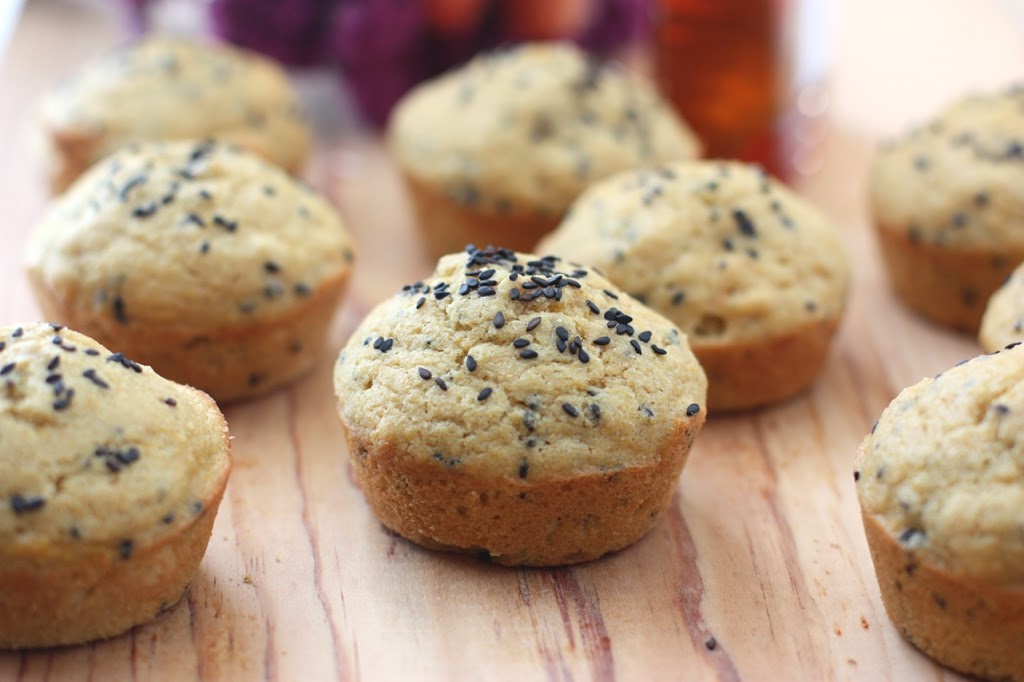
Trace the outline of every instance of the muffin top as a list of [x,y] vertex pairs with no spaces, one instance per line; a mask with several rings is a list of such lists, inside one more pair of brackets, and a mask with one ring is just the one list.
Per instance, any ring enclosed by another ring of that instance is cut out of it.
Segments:
[[430,279],[407,286],[368,314],[337,360],[334,382],[342,419],[358,441],[416,463],[492,479],[535,482],[651,465],[660,461],[682,436],[695,434],[703,422],[706,378],[688,347],[686,338],[667,320],[621,292],[594,271],[548,258],[494,249],[444,256]]
[[991,352],[1015,342],[1024,341],[1024,263],[1017,267],[1003,286],[993,294],[988,303],[980,326],[979,339],[984,350]]
[[209,142],[150,143],[126,148],[96,166],[55,202],[30,240],[27,266],[35,281],[55,292],[72,307],[88,312],[112,326],[138,323],[200,332],[278,318],[290,307],[311,296],[322,283],[345,275],[352,259],[352,243],[337,214],[327,201],[274,166],[235,147]]
[[968,97],[953,104],[929,123],[882,149],[874,163],[870,179],[870,196],[875,219],[889,230],[904,231],[910,241],[955,248],[988,250],[1005,248],[1020,252],[1024,250],[1024,87],[1019,85],[1002,92]]
[[235,47],[191,42],[183,39],[152,36],[108,54],[84,65],[77,74],[42,100],[39,126],[44,137],[53,136],[67,142],[90,140],[89,157],[92,163],[128,144],[145,141],[217,138],[242,146],[287,169],[297,169],[308,153],[311,138],[296,96],[283,70],[268,59]]
[[401,166],[415,178],[434,185],[457,202],[481,210],[500,213],[559,215],[588,184],[612,173],[641,164],[696,157],[699,151],[696,139],[647,82],[611,64],[588,56],[566,43],[527,44],[477,57],[465,66],[414,88],[398,105],[390,125],[390,144]]
[[746,341],[780,334],[841,315],[848,287],[848,267],[835,230],[815,209],[755,167],[732,162],[680,162],[659,167],[626,171],[594,185],[578,199],[560,226],[537,247],[591,265],[630,294],[665,315],[687,335],[693,348]]
[[1024,430],[1024,348],[1015,345],[995,354],[979,356],[931,379],[927,379],[901,392],[883,413],[872,432],[861,445],[856,476],[858,494],[864,513],[874,515],[907,550],[918,554],[951,574],[1002,584],[1024,585],[1024,440],[1019,436]]
[[113,353],[84,335],[53,325],[34,323],[20,327],[0,326],[0,488],[0,561],[5,567],[65,561],[90,553],[117,554],[124,558],[185,529],[225,487],[230,465],[227,425],[213,401],[200,391],[168,381],[120,354]]

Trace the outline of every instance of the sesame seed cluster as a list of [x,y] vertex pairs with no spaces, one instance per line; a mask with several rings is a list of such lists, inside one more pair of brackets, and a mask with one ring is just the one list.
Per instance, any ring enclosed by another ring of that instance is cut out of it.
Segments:
[[539,257],[498,249],[469,248],[465,254],[444,257],[432,277],[409,285],[368,315],[341,354],[335,370],[335,386],[344,423],[366,447],[392,442],[410,459],[522,482],[640,466],[660,458],[683,426],[702,412],[707,383],[683,336],[670,322],[623,294],[595,271],[549,256]]

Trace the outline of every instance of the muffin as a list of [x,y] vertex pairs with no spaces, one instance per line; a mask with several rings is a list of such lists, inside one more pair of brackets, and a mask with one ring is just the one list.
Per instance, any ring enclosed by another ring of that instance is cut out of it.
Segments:
[[1018,86],[1003,92],[970,97],[953,104],[933,121],[883,149],[875,160],[870,179],[871,207],[882,254],[894,292],[907,306],[936,323],[976,334],[988,298],[1024,258],[1024,160],[1024,87]]
[[432,277],[407,287],[368,314],[340,355],[335,369],[335,390],[356,476],[374,513],[386,527],[427,548],[476,553],[505,565],[555,565],[586,561],[630,545],[653,527],[669,504],[692,442],[704,422],[705,376],[688,348],[685,334],[589,269],[561,264],[558,259],[489,248],[443,257]]
[[53,325],[39,323],[0,328],[0,513],[0,649],[67,645],[115,635],[150,620],[176,603],[196,573],[203,556],[231,467],[227,423],[211,399],[197,390],[168,381],[120,353],[113,353],[84,335]]
[[542,234],[554,228],[569,205],[587,185],[614,172],[642,164],[696,157],[699,143],[648,83],[611,64],[586,55],[568,44],[538,42],[480,56],[461,68],[414,88],[398,105],[389,126],[389,143],[397,164],[405,179],[428,251],[435,257],[461,250],[467,244],[498,244],[523,251],[531,248]]
[[736,410],[769,404],[791,397],[809,386],[820,372],[847,298],[849,270],[835,230],[815,209],[755,167],[733,162],[682,162],[624,172],[591,187],[575,204],[559,228],[540,243],[540,249],[593,266],[622,289],[664,315],[685,333],[709,380],[708,404],[711,410]]
[[104,157],[129,144],[146,141],[215,138],[244,147],[292,173],[303,165],[310,147],[310,135],[296,96],[281,68],[265,58],[238,48],[153,36],[85,64],[74,77],[45,97],[40,108],[35,141],[53,192],[62,192],[80,175]]
[[350,238],[335,211],[325,200],[272,165],[237,148],[209,142],[150,143],[124,149],[96,166],[55,202],[29,241],[28,276],[40,305],[49,318],[79,330],[157,370],[165,377],[203,389],[221,402],[266,393],[312,368],[348,277],[353,256]]
[[1002,287],[990,297],[980,326],[979,341],[984,350],[992,352],[1012,343],[1024,341],[1024,264],[1020,264]]
[[893,622],[911,643],[936,660],[959,671],[991,680],[1024,680],[1024,521],[1024,439],[1018,437],[1024,428],[1024,349],[1014,345],[999,353],[981,356],[907,389],[890,404],[860,448],[855,478],[864,524],[885,607]]

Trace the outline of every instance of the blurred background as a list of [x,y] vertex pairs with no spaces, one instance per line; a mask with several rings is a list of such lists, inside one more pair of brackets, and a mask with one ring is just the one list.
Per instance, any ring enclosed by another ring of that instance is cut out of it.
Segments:
[[[373,131],[385,125],[392,106],[410,87],[483,51],[525,40],[571,40],[598,55],[619,59],[654,78],[666,96],[702,137],[709,155],[756,161],[785,179],[814,173],[824,163],[824,116],[886,136],[899,131],[893,120],[921,120],[946,103],[946,93],[998,87],[1018,77],[1023,60],[1020,37],[1024,32],[1024,0],[614,0],[28,0],[35,7],[64,13],[68,41],[101,25],[119,43],[148,30],[215,37],[261,52],[289,66],[306,99],[316,128],[325,137]],[[4,46],[26,0],[0,0],[0,51]],[[902,49],[909,35],[924,23],[932,35],[926,40],[914,35],[914,50]],[[928,85],[948,73],[951,79],[938,88]],[[992,71],[992,63],[1006,64],[1006,70]]]

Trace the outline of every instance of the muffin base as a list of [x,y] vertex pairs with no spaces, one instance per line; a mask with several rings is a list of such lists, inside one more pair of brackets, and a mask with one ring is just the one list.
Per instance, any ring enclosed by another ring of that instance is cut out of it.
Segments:
[[278,317],[244,325],[207,330],[190,329],[184,326],[164,326],[148,325],[143,321],[121,324],[112,318],[69,306],[31,272],[30,278],[36,297],[48,320],[62,324],[90,336],[109,348],[123,353],[134,361],[149,365],[166,378],[201,389],[219,402],[230,402],[268,393],[294,380],[312,368],[322,349],[328,328],[347,281],[347,274],[322,282],[308,299],[304,299]]
[[484,247],[490,245],[531,253],[541,237],[554,229],[561,222],[562,215],[543,216],[518,214],[513,212],[505,214],[482,210],[458,203],[449,197],[408,174],[403,174],[425,248],[432,258],[463,251],[468,244]]
[[905,230],[879,223],[876,227],[881,252],[887,269],[892,289],[907,306],[935,323],[973,334],[977,333],[988,299],[1002,284],[1024,258],[1024,252],[1016,253],[1009,250],[986,251],[946,248],[911,240]]
[[626,547],[643,537],[657,522],[668,507],[693,440],[703,421],[703,413],[677,426],[675,438],[656,464],[535,482],[467,474],[430,462],[412,462],[397,444],[384,443],[380,445],[362,444],[342,418],[353,468],[372,511],[385,526],[407,539],[430,549],[482,555],[501,565],[555,566],[587,561]]
[[1017,589],[984,584],[965,578],[951,575],[917,557],[900,544],[875,516],[861,512],[886,611],[895,625],[913,645],[935,660],[957,671],[992,680],[1024,682],[1024,585]]
[[708,410],[713,411],[737,411],[779,402],[794,396],[806,389],[815,381],[827,356],[832,338],[838,325],[838,319],[831,319],[804,326],[785,334],[758,341],[727,344],[702,344],[698,338],[690,337],[691,347],[708,377]]
[[153,619],[179,601],[197,571],[206,550],[227,480],[226,472],[215,496],[205,502],[202,513],[177,534],[152,545],[138,548],[128,559],[122,559],[109,548],[86,548],[75,556],[51,557],[41,552],[37,558],[20,561],[15,566],[0,566],[0,649],[46,647],[76,644],[114,636]]

